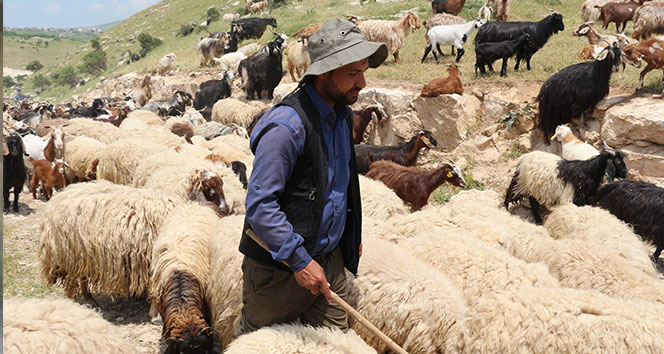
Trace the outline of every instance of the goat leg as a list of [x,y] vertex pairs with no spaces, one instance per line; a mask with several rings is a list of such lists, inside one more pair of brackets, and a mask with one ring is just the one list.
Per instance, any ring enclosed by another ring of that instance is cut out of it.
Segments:
[[516,59],[516,63],[513,70],[518,71],[520,63],[522,59],[521,57],[517,55]]
[[531,211],[537,225],[541,225],[543,224],[541,216],[539,212],[539,208],[540,206],[538,202],[535,198],[531,196],[529,198],[531,209]]
[[14,194],[13,211],[15,212],[19,212],[18,199],[19,201],[19,193],[21,192],[21,188],[18,188],[14,187]]
[[[453,44],[451,47],[451,55],[455,55],[455,48]],[[442,54],[441,55],[442,57]]]
[[456,62],[459,62],[461,58],[465,52],[466,51],[462,48],[458,48]]
[[524,60],[526,60],[527,68],[528,72],[529,71],[531,70],[531,66],[530,59],[531,61],[531,56],[529,56]]
[[506,77],[507,75],[506,71],[507,69],[507,63],[508,57],[504,57],[503,60],[500,75],[502,77]]
[[400,63],[399,58],[399,51],[397,50],[393,55],[395,59],[395,63],[398,64]]
[[495,72],[493,66],[492,67],[493,62],[489,62],[487,65],[489,69],[492,73]]
[[9,186],[5,185],[4,187],[3,185],[3,190],[4,208],[4,212],[8,213],[9,211],[10,202],[9,199],[10,195],[9,190]]
[[[432,49],[432,44],[430,44],[426,46],[424,54],[421,60],[421,62],[422,64],[429,53]],[[434,55],[435,57],[435,53],[434,51]]]
[[436,48],[438,52],[438,53],[441,57],[444,56],[444,55],[440,47],[440,44],[436,44]]

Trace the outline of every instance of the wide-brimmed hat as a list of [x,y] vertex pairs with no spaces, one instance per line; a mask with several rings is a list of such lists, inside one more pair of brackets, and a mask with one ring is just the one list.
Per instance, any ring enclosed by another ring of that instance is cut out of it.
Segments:
[[388,55],[388,48],[384,43],[372,42],[366,40],[358,27],[351,22],[339,19],[335,19],[324,24],[310,39],[308,43],[308,49],[311,59],[311,63],[304,75],[305,77],[311,75],[320,75],[333,70],[358,61],[369,58],[369,67],[375,68],[381,65],[386,59]]

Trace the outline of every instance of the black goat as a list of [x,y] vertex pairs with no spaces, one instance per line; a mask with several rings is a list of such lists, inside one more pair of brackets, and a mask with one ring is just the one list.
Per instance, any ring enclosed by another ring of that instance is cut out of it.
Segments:
[[[576,64],[565,68],[555,74],[545,81],[540,90],[537,100],[539,104],[539,113],[538,128],[548,137],[552,136],[557,126],[568,123],[573,118],[579,116],[593,107],[608,94],[611,74],[619,70],[621,51],[616,43],[612,48],[605,50],[595,61]],[[550,139],[545,139],[548,143]]]
[[608,149],[606,150],[612,153],[612,157],[607,162],[605,173],[606,178],[609,183],[613,182],[615,178],[627,178],[628,170],[624,161],[625,154],[620,150]]
[[368,172],[371,163],[381,160],[388,160],[404,166],[415,166],[419,151],[423,148],[432,148],[437,146],[437,140],[432,136],[430,131],[421,130],[405,144],[398,146],[377,146],[365,144],[355,144],[355,150],[358,173],[364,174]]
[[238,70],[242,79],[245,84],[246,97],[253,100],[255,92],[259,100],[262,98],[262,90],[266,90],[268,99],[272,99],[275,87],[279,84],[283,76],[281,45],[284,39],[280,36],[274,41],[268,42],[268,44],[256,53],[241,61],[238,66]]
[[103,107],[103,102],[101,98],[95,98],[93,101],[92,107],[82,106],[77,108],[70,112],[70,116],[76,116],[83,117],[94,118],[100,115],[109,113]]
[[14,213],[19,211],[18,202],[19,196],[26,179],[26,171],[23,158],[25,149],[21,137],[15,132],[6,137],[5,143],[7,146],[8,154],[3,156],[3,188],[4,212],[9,212],[10,200],[9,202],[10,190],[12,187],[14,194],[13,209]]
[[269,25],[276,29],[277,23],[276,19],[271,17],[265,18],[250,17],[248,18],[238,19],[233,21],[231,24],[231,28],[238,32],[238,40],[253,39],[251,38],[260,39],[265,31],[267,26]]
[[232,171],[235,173],[239,180],[242,184],[244,189],[245,189],[246,191],[248,182],[246,174],[246,166],[243,162],[239,161],[232,161],[231,164]]
[[516,39],[524,33],[528,33],[532,39],[532,46],[526,46],[517,51],[516,62],[514,69],[518,70],[521,61],[525,60],[527,65],[527,69],[531,71],[530,59],[548,40],[553,34],[564,30],[563,15],[558,13],[553,13],[538,22],[509,22],[497,21],[489,22],[480,28],[475,38],[475,45],[487,42],[499,42]]
[[621,220],[633,226],[635,232],[641,236],[643,240],[652,242],[656,246],[656,250],[653,255],[653,259],[656,263],[664,247],[664,189],[653,184],[642,182],[624,180],[604,185],[599,189],[598,196],[598,205],[607,210]]
[[200,86],[201,89],[196,94],[193,105],[196,110],[211,110],[213,105],[219,100],[231,96],[231,85],[234,78],[232,72],[226,71],[224,74],[223,79],[219,80],[210,80],[203,82]]
[[188,92],[177,90],[168,101],[154,101],[147,104],[140,109],[142,109],[151,111],[162,117],[167,116],[174,116],[183,115],[186,110],[186,107],[192,105],[192,96]]
[[503,58],[500,76],[507,76],[507,63],[508,59],[523,49],[524,46],[533,45],[529,34],[525,33],[516,39],[498,42],[488,42],[476,44],[475,49],[476,55],[475,72],[476,78],[478,74],[478,68],[482,75],[486,75],[485,65],[493,72],[494,70],[492,66],[493,62],[499,59]]

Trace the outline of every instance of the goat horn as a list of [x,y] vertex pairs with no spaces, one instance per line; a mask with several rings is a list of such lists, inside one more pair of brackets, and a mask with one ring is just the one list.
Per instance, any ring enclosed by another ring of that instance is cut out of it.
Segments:
[[545,9],[551,12],[555,12],[553,9],[546,7],[545,8]]
[[610,151],[615,151],[615,149],[611,147],[603,140],[602,139],[602,143],[605,150]]

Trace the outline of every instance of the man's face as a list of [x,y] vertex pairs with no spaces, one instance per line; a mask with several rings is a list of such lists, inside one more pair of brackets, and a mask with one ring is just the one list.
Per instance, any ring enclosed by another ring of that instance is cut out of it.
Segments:
[[340,104],[351,105],[357,101],[359,93],[366,85],[364,73],[369,67],[368,58],[364,60],[352,63],[319,76],[323,81],[324,96],[327,96],[328,99]]

